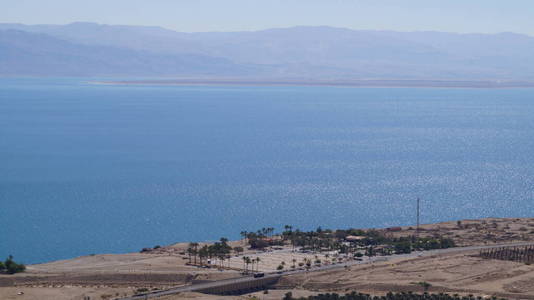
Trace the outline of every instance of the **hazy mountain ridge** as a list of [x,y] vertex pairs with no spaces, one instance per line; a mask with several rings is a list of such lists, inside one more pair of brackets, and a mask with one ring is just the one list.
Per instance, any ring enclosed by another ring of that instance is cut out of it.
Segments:
[[195,54],[184,54],[180,55],[162,54],[157,55],[144,51],[132,49],[107,46],[75,44],[69,41],[58,39],[45,34],[27,32],[15,30],[1,30],[0,35],[0,75],[62,76],[163,76],[187,75],[200,76],[229,75],[238,76],[245,75],[251,71],[247,67],[235,64],[225,59]]
[[[84,69],[83,75],[209,76],[238,76],[318,78],[347,78],[476,79],[530,79],[534,74],[534,37],[512,33],[490,34],[463,34],[436,32],[406,32],[355,30],[327,27],[309,27],[305,26],[248,32],[227,32],[183,33],[157,27],[102,25],[91,23],[73,23],[66,25],[40,25],[0,24],[0,35],[12,37],[1,39],[0,47],[10,49],[20,43],[12,33],[6,33],[7,29],[25,32],[27,36],[19,37],[38,49],[43,42],[49,49],[15,52],[7,59],[2,59],[1,74],[12,74],[13,68],[30,72],[46,74],[44,66],[62,64],[60,53],[74,69],[79,58],[79,69]],[[106,72],[98,72],[92,68],[85,69],[86,62],[97,60]],[[55,53],[51,38],[63,50],[68,42],[71,51]],[[100,56],[96,57],[90,50],[97,46]],[[43,35],[48,36],[49,40],[44,41]],[[29,43],[29,38],[34,38],[35,42]],[[77,54],[74,45],[80,50]]]

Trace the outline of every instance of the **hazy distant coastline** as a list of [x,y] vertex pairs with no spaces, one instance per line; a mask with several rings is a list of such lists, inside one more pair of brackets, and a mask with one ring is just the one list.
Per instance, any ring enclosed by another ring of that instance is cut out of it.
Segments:
[[410,87],[433,88],[534,88],[534,81],[464,81],[460,80],[456,81],[442,80],[382,80],[378,79],[366,80],[316,80],[294,79],[254,79],[250,80],[244,79],[161,79],[157,80],[131,80],[109,81],[91,81],[92,84],[123,85],[169,85],[174,86],[195,85],[248,86],[316,86],[361,87]]
[[[455,83],[451,85],[463,87],[481,86],[502,87],[495,83],[481,83],[477,81],[531,81],[534,76],[534,62],[531,58],[534,51],[534,37],[515,33],[485,34],[466,34],[439,32],[407,32],[360,30],[322,26],[302,26],[243,32],[186,33],[156,27],[106,25],[91,23],[75,23],[64,25],[31,25],[0,23],[0,49],[3,49],[0,68],[0,76],[75,77],[112,78],[183,78],[226,79],[231,78],[252,79],[291,79],[315,82],[276,82],[270,84],[290,84],[325,85],[322,81],[331,80],[326,85],[359,86],[363,83],[347,83],[338,81],[353,78],[419,80],[426,83],[364,82],[365,86],[413,86],[450,87],[448,83],[436,83],[430,80],[467,81],[471,83]],[[209,84],[229,84],[210,80]]]

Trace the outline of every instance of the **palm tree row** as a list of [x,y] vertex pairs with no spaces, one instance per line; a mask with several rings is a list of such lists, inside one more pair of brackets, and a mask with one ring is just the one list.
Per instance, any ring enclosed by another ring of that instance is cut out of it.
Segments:
[[253,258],[247,257],[249,256],[244,256],[245,257],[242,257],[244,266],[243,269],[244,273],[248,273],[249,269],[248,268],[249,265],[252,265],[251,271],[254,272],[254,264],[256,264],[256,272],[260,271],[259,270],[259,264],[261,260],[259,257]]
[[[274,233],[274,228],[270,227],[255,231],[250,232],[242,230],[241,235],[246,242],[254,249],[261,249],[269,246],[289,244],[293,246],[293,248],[298,247],[315,251],[320,251],[324,250],[328,251],[337,250],[343,253],[354,253],[358,247],[370,247],[378,245],[385,245],[389,246],[380,251],[385,255],[396,253],[408,253],[415,249],[427,250],[454,247],[454,240],[440,236],[432,237],[419,237],[413,236],[396,238],[388,237],[377,230],[362,230],[358,229],[338,230],[323,229],[320,227],[313,231],[300,231],[299,229],[293,230],[293,226],[285,225],[282,233],[278,234]],[[359,236],[361,239],[347,243],[345,239],[348,236]],[[281,239],[272,239],[277,236]]]
[[497,249],[489,249],[480,251],[480,256],[484,258],[493,259],[506,260],[522,262],[532,264],[530,263],[534,263],[534,246],[525,246],[521,247],[504,247]]
[[218,258],[220,263],[220,267],[222,267],[225,259],[229,258],[232,248],[228,244],[228,239],[224,238],[221,238],[220,241],[215,243],[211,245],[204,245],[199,248],[199,244],[195,242],[191,242],[188,247],[187,251],[189,258],[189,263],[192,264],[197,265],[197,258],[199,259],[199,263],[201,266],[204,265],[204,260],[207,258]]

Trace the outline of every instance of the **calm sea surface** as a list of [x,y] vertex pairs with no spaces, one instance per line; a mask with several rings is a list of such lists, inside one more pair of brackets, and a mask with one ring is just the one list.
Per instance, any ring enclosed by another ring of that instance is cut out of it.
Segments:
[[90,85],[79,79],[0,79],[0,258],[11,254],[28,264],[96,253],[116,253],[139,250],[144,247],[181,241],[238,238],[240,231],[291,224],[302,229],[388,226],[414,223],[416,197],[422,198],[422,222],[432,222],[465,218],[534,216],[534,89],[491,90],[477,89],[398,89],[307,87],[158,87]]

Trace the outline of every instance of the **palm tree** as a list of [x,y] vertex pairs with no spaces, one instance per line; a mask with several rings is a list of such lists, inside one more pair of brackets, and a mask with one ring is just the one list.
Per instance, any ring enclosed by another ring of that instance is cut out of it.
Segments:
[[291,234],[292,230],[292,226],[288,225],[285,225],[284,227],[286,231],[290,232]]
[[250,257],[245,257],[246,266],[246,270],[248,273],[248,266],[251,262],[251,261]]
[[217,260],[219,268],[222,268],[223,266],[224,259],[225,259],[223,255],[219,254],[218,256],[217,254]]
[[191,249],[192,249],[191,254],[194,255],[194,263],[196,266],[197,262],[198,248],[199,244],[196,242],[191,242],[189,245]]
[[200,253],[198,253],[200,260],[200,264],[203,265],[203,259],[209,256],[210,255],[210,251],[207,245],[204,245],[198,252]]
[[189,264],[193,263],[192,262],[192,256],[194,252],[194,249],[192,247],[188,247],[187,250],[188,255],[189,259]]
[[261,260],[259,257],[256,257],[256,260],[257,272],[259,271],[259,264]]

